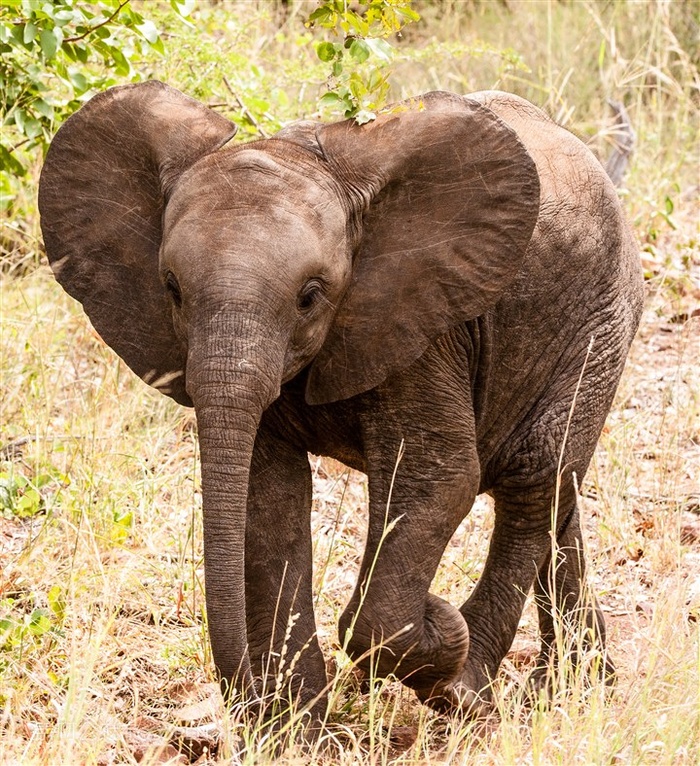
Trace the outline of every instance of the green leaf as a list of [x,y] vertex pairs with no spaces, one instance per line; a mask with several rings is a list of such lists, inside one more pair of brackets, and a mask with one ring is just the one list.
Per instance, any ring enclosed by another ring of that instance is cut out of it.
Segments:
[[72,84],[78,94],[81,95],[86,92],[89,88],[89,84],[86,77],[82,73],[78,72],[71,72],[69,76]]
[[370,49],[365,41],[356,38],[351,43],[349,51],[351,57],[359,64],[364,63],[370,55]]
[[392,47],[386,40],[379,38],[372,38],[365,41],[371,52],[380,59],[387,62],[391,60],[394,52]]
[[62,51],[70,60],[74,61],[78,60],[76,52],[77,46],[71,43],[65,43],[62,47]]
[[130,64],[122,52],[117,48],[109,45],[109,55],[111,56],[114,67],[115,73],[120,76],[129,76],[131,69]]
[[370,92],[374,92],[381,88],[387,80],[386,76],[380,68],[373,68],[370,73],[366,81],[368,90]]
[[173,9],[182,17],[188,17],[191,13],[194,8],[195,4],[195,0],[171,0],[170,4]]
[[23,109],[17,108],[12,112],[13,119],[14,117],[14,122],[20,132],[24,135],[24,126],[26,119],[27,119]]
[[144,17],[134,9],[132,5],[128,5],[123,8],[122,13],[122,18],[128,19],[127,25],[135,27],[144,23]]
[[62,588],[56,584],[52,586],[47,595],[47,600],[51,611],[54,615],[59,623],[63,622],[65,617],[66,603],[65,597]]
[[0,635],[7,633],[13,630],[16,626],[16,622],[9,618],[0,619]]
[[328,42],[321,42],[316,49],[317,55],[320,60],[325,62],[329,62],[336,58],[337,51],[335,44]]
[[110,535],[112,540],[120,545],[127,540],[133,526],[133,515],[131,510],[127,510],[125,511],[115,511],[113,515],[113,520],[114,524]]
[[51,628],[51,621],[47,610],[41,608],[37,608],[31,613],[29,624],[29,630],[33,636],[40,637],[47,633]]
[[53,18],[57,25],[61,26],[65,26],[69,22],[74,20],[80,18],[80,13],[77,11],[70,10],[59,10],[54,14]]
[[40,121],[34,118],[29,118],[25,121],[24,128],[24,132],[27,137],[31,139],[37,138],[38,136],[42,134],[42,126]]
[[373,112],[364,109],[360,109],[355,116],[355,120],[359,125],[365,124],[376,119],[376,114]]
[[336,107],[340,104],[343,103],[343,99],[335,92],[328,92],[321,97],[318,102],[320,106],[331,107]]
[[81,45],[74,46],[75,55],[78,61],[82,63],[87,63],[88,59],[88,51],[86,47]]
[[367,87],[361,76],[355,71],[350,77],[348,84],[351,92],[355,99],[359,101],[368,91]]
[[159,38],[159,33],[154,23],[149,20],[146,20],[142,23],[137,25],[136,28],[140,33],[150,44],[154,44]]
[[58,48],[58,42],[53,30],[43,29],[40,35],[40,44],[43,55],[48,60],[54,57]]
[[14,513],[21,518],[27,518],[32,517],[40,513],[43,509],[43,501],[39,492],[32,486],[25,487],[21,496],[16,499]]
[[360,16],[354,13],[350,12],[347,19],[349,25],[359,37],[366,37],[369,33],[369,23]]
[[394,9],[397,15],[402,17],[407,21],[404,23],[416,22],[420,20],[421,18],[420,14],[411,8],[408,5],[404,6],[399,6]]
[[23,35],[23,28],[19,25],[14,25],[10,30],[10,37],[15,40],[16,43],[24,47],[28,47],[24,44]]
[[306,23],[307,26],[312,26],[317,23],[321,26],[328,28],[332,28],[335,27],[337,15],[336,11],[331,8],[327,5],[322,5],[310,14]]
[[[26,169],[6,147],[0,144],[0,169],[5,172],[9,172],[20,177],[26,175]],[[8,488],[0,482],[0,510],[6,509],[11,511],[11,506]]]
[[[13,498],[14,490],[13,483],[8,474],[2,473],[4,474],[0,474],[0,509],[11,511],[13,507]],[[0,144],[0,151],[9,154],[5,148]]]
[[41,473],[33,480],[33,484],[36,488],[40,489],[53,483],[55,478],[49,473]]
[[27,44],[31,43],[36,37],[38,31],[36,25],[30,22],[25,24],[23,32],[23,43]]
[[[56,6],[56,4],[52,2],[47,2],[42,5],[40,10],[35,8],[35,14],[39,17],[47,18],[53,20],[54,18],[54,14],[61,8]],[[35,7],[39,3],[34,3]]]
[[155,51],[161,55],[165,55],[165,49],[164,44],[162,38],[158,37],[155,42],[149,44],[150,48]]

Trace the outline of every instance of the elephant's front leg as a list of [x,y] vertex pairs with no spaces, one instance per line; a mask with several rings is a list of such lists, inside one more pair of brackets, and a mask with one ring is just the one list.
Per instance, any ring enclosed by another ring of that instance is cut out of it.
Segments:
[[310,526],[312,483],[307,453],[272,435],[264,417],[256,440],[251,470],[246,531],[246,551],[245,564],[247,631],[252,669],[268,716],[274,717],[288,707],[300,711],[307,705],[315,719],[325,712],[326,673],[324,660],[317,640],[312,597],[312,548]]
[[479,466],[474,444],[474,431],[468,394],[453,384],[446,393],[421,392],[388,418],[383,408],[365,422],[365,442],[369,468],[370,514],[367,544],[356,589],[340,621],[340,636],[350,654],[365,671],[378,675],[396,674],[423,699],[442,693],[463,668],[468,648],[467,623],[457,609],[428,591],[446,545],[473,502],[479,485]]

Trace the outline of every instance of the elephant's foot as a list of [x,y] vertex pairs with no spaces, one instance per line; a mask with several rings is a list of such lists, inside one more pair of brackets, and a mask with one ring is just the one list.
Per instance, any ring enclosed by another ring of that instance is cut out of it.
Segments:
[[278,652],[260,651],[262,639],[253,644],[252,662],[255,679],[255,692],[257,703],[253,725],[261,730],[262,735],[278,736],[297,741],[301,739],[314,739],[326,714],[328,703],[328,687],[325,661],[318,644],[315,640],[305,645],[279,642],[281,648]]
[[[552,700],[557,693],[573,686],[587,688],[601,681],[611,689],[615,682],[616,674],[614,665],[611,660],[597,653],[581,662],[574,652],[566,658],[566,668],[563,667],[556,657],[547,652],[540,654],[535,667],[528,677],[526,684],[527,699],[532,706],[539,700]],[[562,673],[565,677],[562,684]]]
[[256,736],[259,741],[264,740],[272,753],[278,754],[291,744],[301,744],[315,742],[319,736],[328,705],[327,689],[319,683],[320,679],[316,678],[316,684],[312,687],[308,680],[295,675],[290,679],[286,679],[280,683],[280,679],[275,679],[274,670],[268,673],[269,678],[264,681],[260,678],[256,679],[257,700],[255,705],[243,710],[244,719],[251,731],[257,732]]
[[452,680],[458,677],[468,652],[469,636],[467,624],[460,612],[455,608],[435,595],[427,593],[422,617],[406,624],[394,624],[383,614],[381,619],[376,619],[368,604],[364,605],[356,619],[348,610],[341,621],[341,636],[347,629],[352,631],[346,650],[356,662],[359,668],[372,677],[384,677],[393,673],[406,685],[416,690],[421,699],[430,697],[433,689],[446,688]]
[[494,707],[487,692],[478,692],[471,688],[460,679],[458,679],[445,686],[436,686],[429,690],[415,690],[419,700],[438,712],[443,714],[460,713],[475,718],[486,718],[493,714]]
[[441,713],[459,713],[477,719],[485,719],[493,715],[495,710],[492,700],[492,694],[490,684],[484,680],[483,675],[475,673],[467,660],[459,676],[446,684],[438,684],[430,688],[416,689],[416,693],[420,701]]

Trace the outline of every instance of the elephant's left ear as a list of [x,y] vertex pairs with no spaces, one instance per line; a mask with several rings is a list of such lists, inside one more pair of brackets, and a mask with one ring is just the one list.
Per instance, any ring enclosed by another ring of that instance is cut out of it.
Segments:
[[517,275],[539,213],[539,181],[535,164],[515,132],[490,110],[477,102],[447,93],[434,93],[401,105],[363,126],[348,121],[321,127],[316,135],[326,158],[362,220],[353,268],[353,277],[325,343],[310,369],[306,399],[311,403],[324,403],[346,398],[372,388],[416,360],[435,339],[459,323],[477,317],[493,306]]

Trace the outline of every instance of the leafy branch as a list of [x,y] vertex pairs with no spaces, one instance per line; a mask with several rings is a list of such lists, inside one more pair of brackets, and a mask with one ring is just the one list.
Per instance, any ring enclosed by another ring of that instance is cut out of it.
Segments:
[[348,6],[347,0],[325,0],[312,12],[305,23],[307,27],[320,27],[328,31],[340,41],[326,40],[316,46],[317,57],[330,65],[331,70],[327,83],[327,92],[319,99],[319,108],[342,112],[345,117],[354,119],[361,124],[374,119],[377,111],[384,104],[389,88],[388,78],[394,50],[387,38],[400,32],[405,25],[420,20],[419,14],[411,8],[411,0],[371,0],[357,4],[357,10]]
[[109,24],[117,17],[119,13],[131,0],[123,0],[112,14],[108,18],[92,27],[80,35],[74,37],[66,38],[63,42],[72,43],[77,42],[85,38],[100,28]]
[[[13,177],[24,176],[33,158],[32,149],[46,150],[56,127],[73,112],[93,93],[121,81],[139,79],[132,66],[132,57],[149,49],[163,54],[164,46],[155,24],[133,8],[130,0],[101,0],[97,2],[82,2],[78,0],[54,0],[40,4],[34,0],[4,0],[0,6],[0,112],[2,131],[0,146],[0,192],[4,206],[12,202]],[[171,7],[182,17],[189,15],[195,0],[170,0]]]

